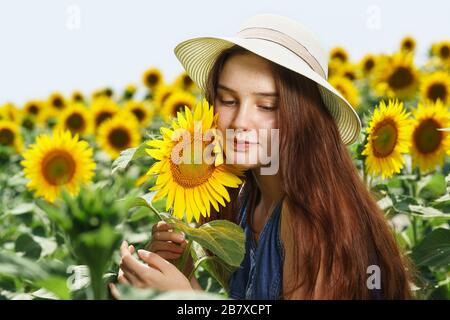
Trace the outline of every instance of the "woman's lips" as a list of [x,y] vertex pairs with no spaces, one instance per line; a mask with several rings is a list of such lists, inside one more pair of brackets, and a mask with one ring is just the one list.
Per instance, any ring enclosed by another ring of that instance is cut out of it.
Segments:
[[252,145],[256,145],[257,143],[252,142],[244,140],[237,140],[236,137],[233,141],[233,147],[235,151],[247,151]]

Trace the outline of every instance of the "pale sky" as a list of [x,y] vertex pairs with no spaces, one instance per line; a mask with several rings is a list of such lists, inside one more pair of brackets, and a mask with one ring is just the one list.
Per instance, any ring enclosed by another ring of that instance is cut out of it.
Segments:
[[110,86],[116,89],[123,88],[126,84],[139,82],[143,71],[149,67],[156,66],[162,69],[169,82],[183,70],[172,51],[175,45],[185,39],[198,36],[232,36],[239,30],[239,26],[250,16],[261,13],[281,14],[297,20],[317,34],[327,50],[339,44],[347,48],[353,60],[358,60],[366,53],[392,52],[396,49],[401,38],[406,35],[413,35],[418,41],[417,62],[422,61],[429,45],[433,42],[450,38],[450,2],[443,0],[414,1],[384,0],[344,0],[340,1],[312,0],[226,0],[221,1],[205,0],[178,1],[172,0],[157,1],[131,0],[124,1],[112,0],[16,0],[12,1],[0,0],[0,104],[9,101],[21,104],[32,98],[42,99],[55,90],[69,95],[75,88],[87,93],[105,86]]

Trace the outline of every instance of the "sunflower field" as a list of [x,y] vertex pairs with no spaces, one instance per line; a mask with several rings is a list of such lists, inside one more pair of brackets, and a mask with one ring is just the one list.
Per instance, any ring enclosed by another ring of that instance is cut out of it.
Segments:
[[[218,211],[230,201],[229,188],[237,188],[242,181],[242,172],[223,163],[219,144],[214,146],[209,164],[174,165],[169,158],[177,128],[196,134],[195,122],[201,121],[203,129],[214,129],[216,118],[211,107],[202,99],[201,92],[185,72],[172,81],[166,81],[161,70],[153,66],[144,72],[139,83],[126,85],[120,92],[107,87],[88,94],[75,90],[70,96],[54,92],[44,99],[32,99],[20,106],[7,102],[0,105],[0,299],[113,299],[105,284],[116,281],[120,258],[118,249],[124,238],[137,249],[146,247],[150,239],[152,227],[160,220],[168,221],[185,233],[189,248],[175,263],[183,272],[187,258],[193,258],[195,268],[185,275],[196,275],[205,292],[190,293],[190,298],[227,298],[227,278],[241,262],[244,252],[244,236],[240,228],[228,221],[218,220],[202,223],[202,218],[210,216],[211,207]],[[355,108],[363,124],[361,136],[349,149],[364,181],[384,211],[399,244],[412,259],[418,272],[414,290],[417,299],[450,299],[450,40],[431,44],[425,64],[416,65],[416,40],[409,36],[401,40],[397,52],[367,55],[359,61],[352,61],[346,48],[336,47],[330,51],[329,80]],[[117,285],[123,299],[184,298],[184,292],[162,292]]]

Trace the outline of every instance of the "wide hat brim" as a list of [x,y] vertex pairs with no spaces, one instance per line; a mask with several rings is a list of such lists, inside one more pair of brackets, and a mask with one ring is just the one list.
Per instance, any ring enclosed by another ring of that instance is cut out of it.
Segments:
[[273,42],[259,39],[248,39],[236,37],[196,37],[184,41],[175,46],[174,53],[192,80],[199,86],[201,90],[205,91],[207,78],[214,63],[222,51],[235,45],[238,45],[260,56],[302,75],[318,84],[319,91],[326,106],[335,120],[344,144],[349,145],[356,141],[360,135],[361,127],[360,119],[356,112],[349,102],[326,80],[317,73],[303,60],[290,50]]

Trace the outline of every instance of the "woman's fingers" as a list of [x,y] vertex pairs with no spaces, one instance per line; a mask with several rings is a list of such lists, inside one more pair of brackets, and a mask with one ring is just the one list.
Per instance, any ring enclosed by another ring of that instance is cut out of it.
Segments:
[[160,251],[168,251],[173,253],[180,254],[184,251],[184,248],[180,245],[172,242],[155,240],[151,243],[149,247],[149,251],[155,252]]
[[138,256],[151,267],[152,267],[158,270],[163,273],[167,273],[173,268],[175,268],[173,264],[164,259],[160,256],[159,255],[149,251],[143,250],[138,250]]
[[128,280],[126,278],[122,269],[120,267],[117,279],[119,283],[124,284],[130,284]]
[[110,291],[111,294],[114,299],[119,300],[120,298],[120,294],[117,288],[113,283],[109,283],[109,287]]
[[154,252],[164,259],[169,260],[174,260],[178,259],[181,255],[182,254],[176,254],[171,252],[165,251],[156,251],[158,252]]
[[175,232],[161,231],[157,231],[155,232],[154,232],[152,237],[152,241],[156,240],[163,241],[170,241],[175,242],[180,244],[185,241],[184,236],[182,233]]
[[172,230],[172,226],[166,222],[164,221],[159,221],[159,222],[153,225],[152,229],[152,233],[153,233],[157,231],[167,231]]

